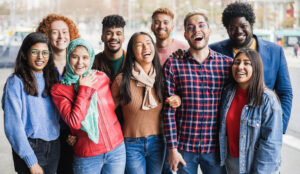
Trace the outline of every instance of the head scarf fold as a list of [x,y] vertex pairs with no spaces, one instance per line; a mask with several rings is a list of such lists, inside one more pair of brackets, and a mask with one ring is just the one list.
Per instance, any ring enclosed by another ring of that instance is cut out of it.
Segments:
[[[93,47],[85,40],[80,38],[79,38],[70,42],[67,48],[67,60],[66,71],[60,83],[69,86],[75,83],[74,87],[77,92],[79,86],[78,81],[80,77],[79,75],[75,74],[70,64],[70,56],[77,46],[82,46],[86,48],[90,56],[90,65],[88,69],[83,75],[84,76],[88,74],[92,67],[94,60],[95,56]],[[89,108],[84,120],[81,123],[81,130],[85,131],[88,135],[88,136],[93,142],[97,144],[99,141],[98,119],[99,113],[98,114],[97,104],[97,92],[95,92],[92,97]]]

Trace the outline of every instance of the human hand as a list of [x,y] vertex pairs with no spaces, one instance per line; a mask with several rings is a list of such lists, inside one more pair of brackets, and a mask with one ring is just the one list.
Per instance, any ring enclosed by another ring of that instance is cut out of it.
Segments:
[[185,53],[186,53],[186,51],[181,49],[176,50],[175,53],[174,51],[170,57],[174,57],[178,59],[182,59],[183,58]]
[[90,87],[94,86],[92,85],[97,82],[97,76],[95,71],[90,71],[87,75],[83,77],[82,75],[80,76],[79,80],[79,84],[81,87],[81,85]]
[[178,95],[174,95],[169,97],[164,101],[166,102],[173,108],[178,108],[181,104],[181,99]]
[[30,174],[43,174],[43,170],[37,162],[36,164],[35,164],[29,168]]
[[168,161],[170,165],[170,169],[175,172],[179,171],[178,170],[178,164],[180,163],[184,166],[186,166],[186,162],[184,160],[182,156],[178,151],[177,148],[173,148],[175,149],[171,149],[170,148],[169,153],[170,151]]
[[66,138],[66,142],[71,146],[74,146],[75,142],[76,144],[77,138],[77,137],[72,135],[68,135],[67,140]]

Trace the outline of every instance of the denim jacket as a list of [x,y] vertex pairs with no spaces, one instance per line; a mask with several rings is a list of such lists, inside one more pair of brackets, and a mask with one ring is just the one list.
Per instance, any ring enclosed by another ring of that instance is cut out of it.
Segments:
[[[267,174],[279,173],[279,169],[281,161],[282,133],[282,110],[279,102],[274,92],[266,88],[264,91],[263,102],[260,106],[256,107],[246,104],[242,109],[240,125],[239,150],[239,173],[256,174]],[[225,165],[225,160],[227,156],[228,150],[226,130],[226,117],[232,101],[235,95],[236,89],[236,85],[229,84],[223,90],[220,106],[220,120],[219,137],[220,149],[221,165]]]

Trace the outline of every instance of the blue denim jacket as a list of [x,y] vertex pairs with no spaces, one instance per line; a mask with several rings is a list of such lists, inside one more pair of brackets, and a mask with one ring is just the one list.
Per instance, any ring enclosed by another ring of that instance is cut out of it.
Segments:
[[[245,105],[242,110],[241,116],[240,127],[239,150],[239,165],[240,173],[259,174],[257,173],[268,174],[279,173],[279,169],[281,161],[282,133],[282,110],[279,102],[274,92],[266,88],[264,91],[263,103],[258,107],[254,107],[250,105]],[[224,165],[227,154],[227,150],[226,119],[227,114],[236,91],[236,85],[229,84],[223,90],[220,106],[220,122],[219,137],[220,149],[221,165]]]
[[[285,133],[287,129],[292,107],[293,93],[287,64],[283,49],[279,46],[274,43],[264,40],[260,39],[254,35],[257,41],[257,48],[262,60],[264,72],[264,78],[266,86],[271,90],[275,90],[281,102],[282,109],[283,113],[283,132]],[[233,58],[233,47],[230,39],[222,41],[209,45],[210,48],[215,51]]]

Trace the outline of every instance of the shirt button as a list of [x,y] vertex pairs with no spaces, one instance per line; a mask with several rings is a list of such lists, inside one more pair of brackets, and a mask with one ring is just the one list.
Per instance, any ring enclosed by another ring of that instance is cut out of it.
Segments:
[[259,124],[257,122],[256,126],[259,127]]
[[240,150],[243,152],[244,152],[244,149]]
[[244,167],[245,165],[243,162],[242,166]]
[[243,134],[242,138],[246,138],[245,134],[244,136]]
[[246,110],[248,110],[248,107],[246,107]]

